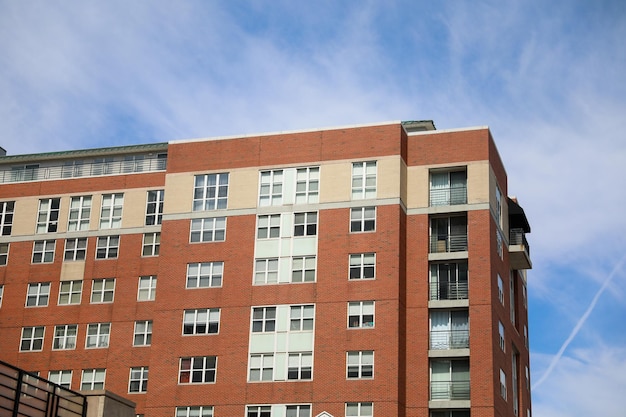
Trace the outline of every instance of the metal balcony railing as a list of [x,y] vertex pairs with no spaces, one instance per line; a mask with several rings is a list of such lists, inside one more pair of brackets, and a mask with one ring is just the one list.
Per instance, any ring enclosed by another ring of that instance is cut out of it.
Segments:
[[465,186],[463,187],[459,187],[437,188],[430,189],[430,206],[454,205],[463,204],[467,204],[467,187]]
[[521,228],[510,229],[509,245],[522,245],[525,249],[529,255],[530,250],[528,242],[526,238],[524,230]]
[[454,252],[467,251],[468,247],[468,241],[467,234],[461,234],[457,235],[444,235],[446,236],[439,235],[430,237],[430,253],[439,253]]
[[29,165],[0,170],[0,183],[8,183],[87,177],[114,175],[145,172],[162,171],[166,169],[167,161],[166,157],[151,155],[147,155],[140,159],[128,160],[96,161],[75,161],[70,164],[46,165],[47,166]]
[[430,282],[430,300],[459,300],[468,299],[468,281],[461,281],[457,282]]
[[430,381],[430,400],[470,400],[470,380],[464,381]]
[[19,416],[44,417],[85,417],[87,413],[87,401],[85,396],[52,383],[44,379],[0,361],[0,415],[15,417]]
[[461,330],[430,330],[430,349],[435,350],[439,350],[460,349],[469,348],[469,331],[468,329]]

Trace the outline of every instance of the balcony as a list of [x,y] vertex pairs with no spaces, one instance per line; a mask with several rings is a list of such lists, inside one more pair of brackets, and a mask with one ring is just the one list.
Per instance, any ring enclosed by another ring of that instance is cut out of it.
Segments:
[[470,380],[464,380],[462,381],[430,381],[430,400],[470,400]]
[[455,186],[457,187],[437,188],[430,188],[430,197],[429,202],[430,206],[439,206],[454,205],[467,204],[467,186]]
[[430,244],[429,253],[439,253],[460,252],[468,250],[468,242],[467,233],[462,234],[438,235],[430,237]]
[[459,281],[455,282],[430,282],[430,300],[461,300],[468,299],[468,281]]
[[463,329],[461,330],[430,330],[430,350],[436,350],[463,349],[469,348],[469,329]]
[[510,229],[509,246],[509,251],[511,267],[513,269],[519,270],[526,269],[532,269],[532,264],[530,258],[530,250],[529,245],[526,239],[525,233],[523,228]]

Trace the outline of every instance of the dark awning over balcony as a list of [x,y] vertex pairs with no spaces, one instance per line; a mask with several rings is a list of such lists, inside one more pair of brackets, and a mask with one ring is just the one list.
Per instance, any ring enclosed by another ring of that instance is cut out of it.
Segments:
[[525,233],[530,233],[531,229],[523,208],[514,200],[508,197],[509,219],[509,227],[512,229],[523,229]]

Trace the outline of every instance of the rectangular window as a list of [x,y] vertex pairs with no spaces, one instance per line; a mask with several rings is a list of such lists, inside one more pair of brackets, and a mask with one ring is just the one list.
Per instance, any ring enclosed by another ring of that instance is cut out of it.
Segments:
[[505,332],[504,325],[499,320],[499,341],[500,347],[502,351],[505,351]]
[[148,379],[148,374],[149,368],[145,366],[141,367],[134,367],[130,368],[129,382],[129,386],[128,393],[144,393],[147,391]]
[[216,334],[219,332],[220,310],[219,308],[212,308],[210,309],[205,309],[185,310],[183,317],[183,335],[197,335]]
[[430,417],[470,417],[470,412],[469,408],[464,410],[436,410],[438,411],[432,410],[430,413]]
[[40,241],[35,241],[33,246],[33,250],[32,263],[52,263],[54,260],[54,256],[56,240],[42,240]]
[[274,354],[250,354],[249,377],[249,381],[253,382],[258,381],[273,381],[274,359]]
[[142,256],[158,256],[160,247],[160,232],[156,232],[152,233],[145,233],[143,236],[142,252]]
[[445,263],[430,263],[430,300],[453,300],[468,299],[468,264],[466,260],[461,262]]
[[22,328],[22,331],[20,345],[20,351],[42,351],[44,338],[45,328],[44,326],[38,326],[34,327],[26,327]]
[[281,215],[279,214],[273,214],[271,215],[259,215],[257,221],[257,239],[265,239],[278,238],[280,237]]
[[246,417],[272,417],[271,412],[272,407],[270,406],[247,406],[246,410]]
[[156,225],[160,225],[162,222],[163,211],[164,197],[164,190],[149,190],[147,193],[146,214],[145,221],[146,226]]
[[291,306],[290,311],[290,331],[310,331],[314,329],[314,305],[297,305],[295,306]]
[[509,283],[510,283],[509,287],[510,291],[509,297],[510,317],[511,322],[515,325],[517,324],[516,317],[517,298],[516,284],[517,280],[515,271],[510,271],[510,278]]
[[12,231],[15,201],[4,201],[0,203],[0,236],[10,236]]
[[61,177],[64,178],[80,177],[83,176],[83,161],[78,160],[78,161],[65,161],[62,167]]
[[348,302],[348,328],[369,328],[374,327],[374,308],[375,304],[374,301],[361,301],[357,302]]
[[42,306],[46,306],[48,305],[50,290],[50,282],[46,283],[32,283],[28,285],[27,295],[26,302],[26,307]]
[[0,285],[0,307],[2,306],[3,294],[4,286],[2,285]]
[[86,343],[85,347],[88,349],[93,348],[107,348],[109,345],[110,331],[111,327],[111,323],[92,323],[87,325],[87,332]]
[[360,402],[356,403],[346,403],[346,417],[373,417],[373,403],[369,402]]
[[430,349],[434,350],[465,349],[469,348],[469,311],[466,309],[451,310],[438,309],[430,311]]
[[8,262],[9,246],[11,245],[8,243],[0,243],[0,266],[6,265]]
[[196,175],[195,178],[193,204],[193,211],[203,211],[221,209],[227,209],[229,178],[229,173],[219,173],[217,174]]
[[147,346],[151,345],[152,329],[153,324],[151,320],[144,321],[135,321],[134,333],[133,346]]
[[319,202],[319,167],[308,167],[306,168],[299,168],[296,172],[296,187],[295,204],[314,204]]
[[315,236],[317,233],[317,212],[308,212],[304,213],[294,213],[294,236]]
[[286,411],[285,417],[310,417],[311,415],[311,406],[309,405],[287,405],[285,409]]
[[366,232],[375,231],[376,217],[376,207],[361,207],[359,208],[352,208],[350,216],[350,232]]
[[120,228],[121,226],[124,197],[124,193],[117,193],[113,194],[104,194],[102,197],[102,201],[100,219],[100,229],[107,229]]
[[283,170],[273,170],[269,171],[264,171],[260,172],[260,179],[259,202],[259,206],[275,206],[282,205],[283,195]]
[[373,378],[374,360],[374,351],[349,351],[347,354],[347,379],[369,379]]
[[94,279],[92,282],[91,303],[108,303],[113,302],[115,286],[115,278],[108,278],[106,279]]
[[463,214],[446,217],[434,217],[430,219],[430,253],[440,253],[466,251],[468,250],[467,223],[467,215]]
[[77,196],[75,197],[71,197],[70,204],[68,224],[68,231],[80,231],[89,229],[92,201],[92,196]]
[[349,254],[349,279],[353,280],[362,279],[375,279],[375,264],[376,262],[375,253],[361,253],[359,254]]
[[288,360],[288,369],[287,376],[288,380],[312,380],[312,352],[305,352],[303,353],[289,353]]
[[71,389],[72,370],[58,370],[56,371],[49,371],[48,378],[49,381],[67,389]]
[[461,360],[432,360],[430,366],[430,400],[470,400],[469,361],[468,359]]
[[191,406],[187,407],[176,407],[176,417],[214,417],[214,410],[213,406]]
[[430,173],[430,206],[452,205],[463,204],[467,204],[467,173],[464,168],[463,170],[441,171],[435,171]]
[[503,399],[507,400],[507,394],[506,379],[506,375],[502,369],[500,369],[500,393]]
[[74,261],[85,260],[86,256],[87,244],[87,238],[75,238],[71,239],[66,239],[65,244],[64,261]]
[[154,301],[155,299],[157,280],[157,276],[140,276],[138,283],[138,292],[137,301]]
[[118,257],[120,238],[119,236],[102,236],[97,239],[96,259],[113,259]]
[[370,161],[368,162],[355,162],[352,166],[352,200],[363,199],[367,199],[376,198],[376,161]]
[[292,277],[291,282],[295,283],[304,282],[314,282],[316,275],[316,256],[304,256],[302,257],[292,257]]
[[82,375],[81,386],[80,390],[103,390],[105,385],[105,381],[106,369],[101,368],[97,369],[86,369],[82,371]]
[[43,199],[39,200],[39,206],[36,229],[36,233],[50,233],[57,232],[60,207],[60,198],[51,198],[47,199]]
[[274,332],[276,328],[276,307],[254,307],[252,310],[252,332]]
[[498,274],[497,278],[498,294],[498,298],[501,304],[504,306],[504,298],[503,281],[500,275]]
[[62,281],[60,284],[59,294],[58,305],[63,305],[80,304],[81,300],[82,288],[82,280],[75,280],[71,281]]
[[226,217],[218,217],[216,218],[191,219],[190,243],[225,241],[226,223]]
[[222,287],[222,282],[224,263],[220,261],[215,262],[193,263],[187,264],[187,271],[186,288],[199,288]]
[[214,383],[216,380],[216,376],[217,356],[205,356],[203,357],[186,357],[180,358],[179,375],[178,380],[179,384]]
[[255,262],[254,280],[254,284],[270,284],[278,282],[278,267],[279,263],[278,258],[270,258],[266,259],[256,259]]
[[53,342],[53,350],[64,350],[75,349],[76,345],[77,333],[77,327],[76,323],[71,325],[56,325],[55,330]]

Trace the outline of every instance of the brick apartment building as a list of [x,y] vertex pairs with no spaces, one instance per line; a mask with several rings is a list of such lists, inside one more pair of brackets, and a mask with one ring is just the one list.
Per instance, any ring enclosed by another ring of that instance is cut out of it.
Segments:
[[293,132],[176,141],[165,143],[0,157],[0,359],[75,390],[107,389],[137,403],[136,413],[149,417],[322,417],[365,416],[442,417],[531,416],[527,317],[526,270],[531,268],[525,234],[531,231],[522,208],[507,193],[507,176],[488,127],[436,131],[432,121],[386,123]]

